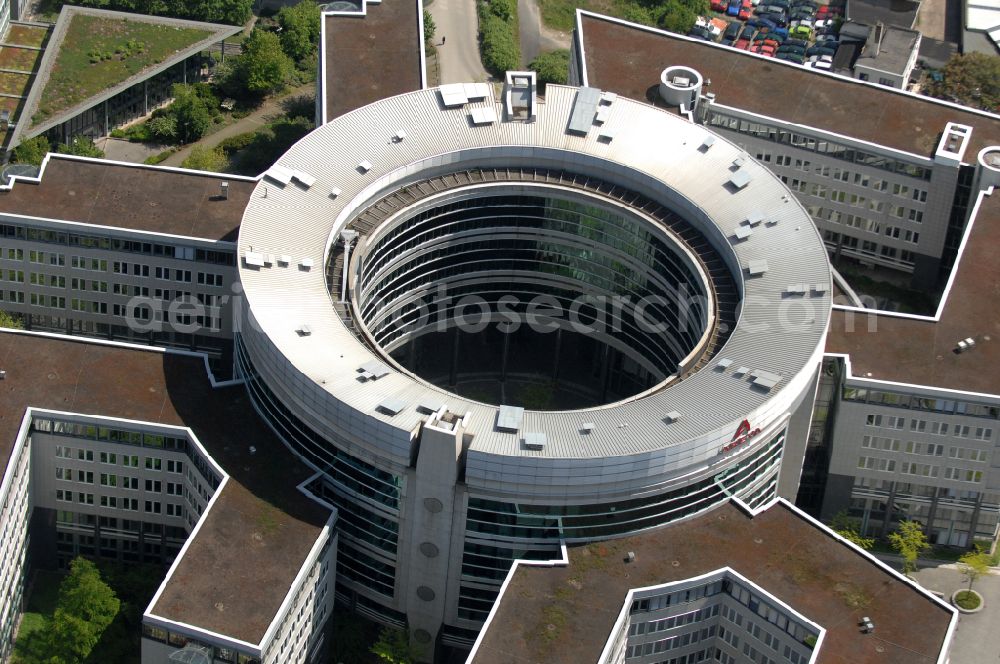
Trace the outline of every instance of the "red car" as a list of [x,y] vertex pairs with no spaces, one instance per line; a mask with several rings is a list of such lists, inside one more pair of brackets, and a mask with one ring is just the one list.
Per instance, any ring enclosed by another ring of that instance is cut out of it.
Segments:
[[761,45],[760,49],[760,53],[765,56],[774,57],[776,49],[777,48],[766,42]]
[[744,50],[749,50],[750,45],[750,41],[746,39],[739,39],[734,43],[733,48]]
[[727,0],[711,0],[711,9],[717,12],[724,13],[728,5]]
[[751,15],[753,7],[751,0],[743,0],[743,1],[738,13],[738,18],[741,20],[748,20]]

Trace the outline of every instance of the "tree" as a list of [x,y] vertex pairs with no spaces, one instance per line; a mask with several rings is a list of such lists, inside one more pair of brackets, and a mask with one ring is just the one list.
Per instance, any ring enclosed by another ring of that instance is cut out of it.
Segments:
[[973,582],[982,576],[989,574],[990,560],[990,556],[981,549],[977,547],[974,551],[970,551],[959,558],[958,562],[960,572],[967,577],[969,582],[968,591],[972,590]]
[[243,43],[243,49],[236,66],[236,74],[247,91],[259,95],[269,93],[280,89],[291,75],[293,68],[292,62],[282,50],[279,38],[273,33],[255,29]]
[[69,144],[59,144],[57,153],[88,157],[103,158],[106,154],[96,146],[91,138],[84,136],[76,136],[71,140]]
[[16,644],[17,659],[22,664],[81,664],[89,658],[107,628],[118,614],[122,605],[115,593],[102,579],[97,567],[88,560],[78,557],[72,561],[69,573],[60,585],[58,603],[53,615],[44,628],[33,631],[25,638],[19,639]]
[[1000,56],[973,52],[964,54],[957,54],[951,57],[942,71],[942,80],[932,83],[929,87],[929,91],[932,96],[957,101],[965,105],[995,112],[1000,106]]
[[424,41],[430,43],[432,41],[436,32],[436,25],[430,12],[425,9],[423,13],[424,35]]
[[168,108],[167,114],[175,118],[175,128],[176,136],[183,142],[191,142],[201,138],[212,124],[213,109],[209,108],[209,101],[193,85],[174,84],[172,91],[174,100]]
[[0,310],[0,328],[23,329],[23,322],[19,315],[5,311]]
[[314,53],[319,40],[321,25],[320,9],[318,4],[312,0],[303,0],[296,5],[289,7],[284,7],[277,13],[277,20],[281,28],[280,37],[281,47],[287,55],[297,62],[305,60]]
[[856,521],[848,516],[846,511],[840,511],[833,518],[830,525],[831,529],[838,534],[863,549],[870,550],[874,545],[874,538],[867,538],[861,535]]
[[150,119],[147,124],[150,134],[155,138],[161,141],[168,142],[172,142],[177,139],[178,133],[178,127],[177,116],[172,114],[163,114]]
[[679,0],[667,0],[660,8],[659,26],[664,29],[675,33],[684,34],[691,30],[700,11],[702,3]]
[[567,84],[570,52],[565,49],[541,53],[529,64],[529,69],[536,72],[538,82],[543,90],[548,83]]
[[69,614],[85,621],[99,634],[113,621],[120,608],[120,602],[112,588],[104,582],[98,569],[91,561],[78,557],[71,562],[70,572],[60,585],[59,602],[60,607]]
[[414,664],[418,659],[420,655],[419,649],[410,644],[408,634],[404,631],[386,627],[382,629],[376,642],[371,648],[371,652],[382,662],[389,664]]
[[23,141],[13,150],[12,161],[24,164],[41,165],[44,158],[50,150],[50,144],[47,138],[43,134]]
[[219,172],[223,170],[227,164],[227,160],[225,154],[217,148],[209,148],[202,146],[195,146],[190,154],[181,164],[182,167],[197,170]]
[[931,547],[919,522],[907,520],[900,522],[898,530],[888,535],[891,546],[903,557],[903,572],[907,574],[916,570],[916,561],[920,553]]

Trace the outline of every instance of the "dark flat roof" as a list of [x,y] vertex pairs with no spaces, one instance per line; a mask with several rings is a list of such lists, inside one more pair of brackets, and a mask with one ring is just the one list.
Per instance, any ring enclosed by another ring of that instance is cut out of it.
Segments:
[[420,50],[423,46],[419,28],[419,7],[416,0],[393,0],[376,4],[366,3],[366,15],[324,15],[325,52],[320,54],[324,61],[325,75],[323,90],[326,97],[326,121],[384,98],[421,89],[422,85]]
[[[256,182],[238,179],[224,174],[185,172],[153,167],[130,166],[98,160],[87,161],[60,157],[52,154],[42,174],[40,183],[16,181],[10,191],[0,192],[0,213],[18,214],[114,227],[136,231],[144,231],[235,242],[243,213]],[[229,182],[229,200],[219,200],[220,183]]]
[[917,0],[847,0],[846,15],[848,19],[872,25],[881,22],[887,25],[905,28],[913,28],[920,5]]
[[[569,566],[545,567],[519,566],[509,583],[475,657],[476,664],[575,663],[596,661],[605,645],[630,589],[687,579],[729,566],[828,631],[819,652],[818,664],[935,664],[944,642],[953,614],[816,526],[781,502],[752,518],[731,503],[692,520],[633,537],[569,548]],[[873,634],[863,635],[857,627],[860,617],[869,616],[877,627]],[[623,562],[628,551],[637,554],[634,563]]]
[[925,156],[933,156],[941,133],[949,121],[974,127],[965,158],[966,163],[974,163],[979,150],[986,146],[1000,144],[1000,117],[980,114],[947,105],[938,101],[831,75],[723,46],[626,25],[590,15],[583,15],[582,21],[586,66],[590,85],[637,99],[648,99],[647,92],[655,94],[662,70],[669,65],[686,65],[699,71],[712,84],[706,91],[716,93],[717,103]]
[[[826,349],[827,353],[845,353],[851,356],[853,376],[884,380],[1000,395],[1000,378],[994,368],[1000,367],[1000,312],[995,305],[1000,292],[1000,261],[995,250],[1000,246],[1000,191],[983,200],[956,268],[954,280],[938,323],[880,315],[871,317],[876,330],[869,332],[869,315],[836,310],[832,312]],[[973,349],[961,354],[953,352],[958,341],[969,337],[976,338],[977,344]]]
[[[259,643],[330,514],[294,488],[312,473],[293,457],[254,412],[242,385],[212,390],[201,358],[0,332],[0,367],[7,372],[0,391],[0,453],[5,464],[27,406],[190,427],[213,458],[231,476],[152,612],[164,618],[193,625],[253,643]],[[249,446],[257,447],[251,458]]]

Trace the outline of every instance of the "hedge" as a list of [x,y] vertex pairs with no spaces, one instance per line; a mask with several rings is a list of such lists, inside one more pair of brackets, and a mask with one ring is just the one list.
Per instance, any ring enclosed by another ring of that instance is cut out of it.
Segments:
[[480,43],[484,67],[495,76],[502,77],[506,71],[520,69],[520,51],[516,35],[517,17],[517,7],[516,0],[480,0],[478,5],[480,36]]

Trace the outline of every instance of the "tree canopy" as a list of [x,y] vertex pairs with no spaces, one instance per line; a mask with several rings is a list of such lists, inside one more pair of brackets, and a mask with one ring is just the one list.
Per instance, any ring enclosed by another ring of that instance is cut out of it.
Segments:
[[977,548],[976,550],[970,551],[959,558],[958,563],[960,572],[967,578],[969,583],[968,590],[971,591],[974,581],[983,576],[989,574],[990,561],[990,556],[985,552]]
[[942,81],[931,83],[929,91],[932,95],[944,99],[955,100],[965,105],[995,112],[1000,109],[1000,56],[974,52],[952,56],[942,71]]
[[293,63],[283,50],[278,36],[271,32],[255,29],[243,43],[242,52],[238,59],[234,73],[237,78],[249,92],[259,95],[276,91],[283,87],[293,70]]
[[86,559],[78,557],[71,563],[69,573],[60,585],[58,604],[46,628],[31,633],[27,639],[18,639],[16,646],[18,661],[22,664],[80,664],[86,660],[100,640],[102,635],[118,614],[122,604],[113,590],[103,580],[96,566]]
[[289,7],[284,7],[277,13],[277,20],[281,28],[279,35],[282,48],[289,57],[298,62],[308,59],[315,51],[318,44],[321,28],[320,6],[313,0],[303,0],[296,5]]
[[106,153],[96,146],[92,138],[84,136],[77,136],[70,140],[70,144],[60,144],[57,149],[58,153],[89,157],[103,158]]
[[898,530],[888,535],[891,546],[903,557],[903,572],[907,574],[916,570],[916,562],[919,555],[930,547],[922,526],[919,522],[907,520],[900,522]]
[[846,511],[841,511],[834,516],[830,525],[831,529],[841,536],[863,549],[870,550],[874,545],[874,539],[861,536],[857,521],[849,517]]

